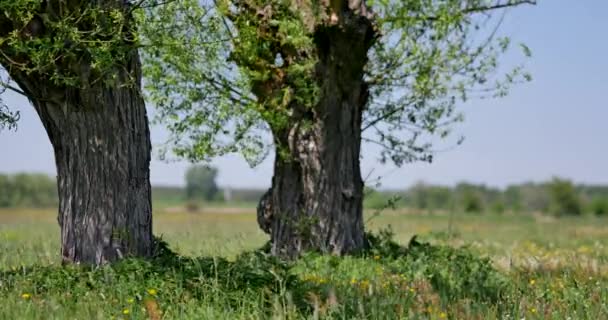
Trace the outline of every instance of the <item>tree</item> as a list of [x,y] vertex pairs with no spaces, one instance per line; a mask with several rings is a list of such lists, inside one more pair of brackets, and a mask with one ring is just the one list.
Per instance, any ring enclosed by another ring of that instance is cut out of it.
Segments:
[[597,197],[591,201],[590,207],[593,214],[599,216],[603,216],[608,215],[608,199],[604,198]]
[[486,188],[482,186],[477,186],[473,184],[467,183],[459,183],[454,190],[456,196],[459,200],[461,208],[467,213],[481,213],[484,209],[484,204],[482,199],[483,191]]
[[569,215],[580,215],[582,212],[582,205],[574,186],[571,181],[555,177],[548,185],[551,198],[551,201],[549,207],[550,212],[558,216]]
[[534,212],[546,212],[549,210],[551,199],[549,188],[547,187],[548,183],[537,184],[532,182],[528,182],[517,186],[521,200],[522,208],[529,211]]
[[13,176],[11,180],[11,190],[13,201],[12,206],[31,207],[43,207],[56,206],[57,204],[56,182],[54,180],[43,174],[29,174],[21,173]]
[[217,169],[207,166],[198,165],[196,166],[191,166],[187,171],[185,176],[186,182],[186,195],[189,200],[203,199],[207,201],[214,200],[219,190],[215,180],[218,172]]
[[365,187],[364,194],[364,199],[363,204],[364,208],[369,209],[373,209],[377,213],[384,210],[389,209],[395,209],[403,204],[403,200],[402,196],[395,192],[387,191],[380,191],[370,187]]
[[522,210],[522,200],[521,189],[517,186],[511,185],[513,186],[508,186],[506,190],[504,191],[503,195],[505,203],[505,207],[506,207],[515,212],[518,212]]
[[429,210],[431,211],[439,209],[448,210],[453,207],[452,191],[447,187],[430,185],[420,182],[411,187],[407,192],[412,206],[416,208]]
[[0,174],[0,207],[55,207],[57,204],[57,186],[55,180],[43,174],[33,174],[20,173],[13,175],[8,175]]
[[[58,178],[59,208],[58,222],[61,228],[61,253],[64,262],[99,264],[112,261],[127,255],[149,256],[152,249],[152,225],[149,171],[151,145],[146,111],[140,87],[141,69],[138,53],[138,40],[133,14],[138,7],[122,0],[73,1],[53,0],[0,0],[0,63],[9,77],[2,82],[2,88],[20,93],[27,97],[36,111],[47,133],[54,150]],[[4,105],[0,110],[0,121],[4,126],[13,127],[18,116]],[[147,6],[156,1],[138,1],[139,6]]]
[[482,201],[477,193],[473,190],[470,190],[470,189],[465,191],[462,195],[462,204],[463,210],[467,213],[479,213],[484,210],[483,206]]
[[332,0],[328,1],[267,0],[219,0],[210,4],[189,0],[162,7],[148,13],[145,35],[155,42],[171,33],[173,47],[153,48],[144,52],[150,98],[169,130],[176,155],[198,160],[240,150],[253,165],[267,153],[266,132],[271,132],[275,153],[274,174],[271,186],[258,205],[258,221],[262,229],[270,234],[273,254],[293,258],[306,249],[342,254],[362,249],[366,246],[362,210],[363,186],[359,162],[362,141],[382,146],[380,160],[393,162],[398,165],[417,160],[432,160],[432,138],[447,138],[451,124],[462,118],[454,109],[458,102],[481,93],[502,96],[514,82],[531,78],[518,67],[507,73],[505,79],[491,78],[497,69],[497,56],[509,47],[509,39],[497,36],[496,27],[502,19],[492,17],[491,12],[533,1],[522,0],[406,1]]
[[11,181],[9,176],[5,174],[0,174],[0,207],[8,207],[12,206],[14,202],[13,197],[13,190]]

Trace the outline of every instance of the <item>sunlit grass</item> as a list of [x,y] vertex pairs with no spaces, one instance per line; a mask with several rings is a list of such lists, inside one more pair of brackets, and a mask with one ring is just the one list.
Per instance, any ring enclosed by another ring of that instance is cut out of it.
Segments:
[[[191,257],[209,257],[193,263],[195,270],[183,271],[187,276],[170,268],[160,269],[139,262],[118,267],[117,271],[60,271],[59,262],[59,229],[56,222],[56,213],[51,210],[0,210],[0,271],[4,272],[0,279],[1,319],[107,319],[111,318],[188,319],[255,319],[280,318],[377,319],[397,318],[416,319],[568,319],[606,319],[608,315],[608,220],[595,218],[561,219],[526,216],[466,215],[419,215],[402,212],[386,212],[376,217],[368,214],[368,230],[379,230],[391,226],[397,242],[406,245],[414,234],[433,244],[468,248],[477,255],[490,258],[492,263],[508,280],[508,293],[492,303],[464,297],[445,300],[445,289],[469,292],[471,288],[454,289],[450,284],[469,283],[460,275],[450,274],[454,263],[449,252],[436,258],[394,259],[380,253],[358,258],[307,257],[288,270],[299,282],[291,283],[288,276],[261,261],[237,258],[240,253],[260,248],[268,238],[257,227],[255,213],[252,209],[243,208],[236,210],[206,210],[199,214],[159,211],[154,214],[155,234],[162,236],[179,254]],[[258,285],[238,283],[249,279]],[[112,285],[103,281],[107,276],[113,279]]]

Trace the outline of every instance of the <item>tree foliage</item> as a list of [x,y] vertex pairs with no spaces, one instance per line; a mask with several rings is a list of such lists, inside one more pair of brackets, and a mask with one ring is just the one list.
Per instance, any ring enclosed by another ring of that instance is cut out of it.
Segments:
[[502,213],[506,211],[512,213],[541,213],[559,215],[578,215],[586,213],[600,216],[608,214],[608,187],[604,185],[574,185],[570,180],[563,178],[555,178],[549,181],[537,183],[528,182],[510,185],[503,189],[487,186],[482,184],[460,183],[452,187],[428,184],[420,182],[403,191],[388,190],[384,191],[375,190],[372,194],[371,200],[380,207],[381,202],[387,203],[390,197],[399,196],[401,200],[397,202],[397,207],[417,209],[431,212],[437,210],[443,211],[488,212]]
[[439,209],[448,209],[453,206],[455,201],[452,192],[449,187],[427,185],[421,181],[413,186],[408,190],[406,199],[412,207],[431,211]]
[[[44,79],[50,87],[60,88],[85,89],[101,84],[105,86],[120,85],[136,85],[136,77],[124,71],[129,67],[124,65],[127,56],[139,47],[150,45],[141,41],[132,16],[145,9],[150,9],[163,3],[157,0],[123,1],[94,1],[88,2],[78,1],[0,0],[0,62],[2,66],[0,82],[0,95],[9,90],[35,100],[61,103],[68,93],[57,96],[50,89],[45,96],[35,96],[21,89],[9,75],[19,73]],[[0,129],[15,129],[19,118],[19,113],[13,110],[0,99]],[[131,78],[125,79],[125,74]]]
[[56,182],[45,174],[32,174],[20,173],[12,175],[0,174],[0,207],[8,208],[13,207],[49,207],[56,206],[58,203]]
[[594,214],[600,216],[604,216],[608,215],[608,197],[604,198],[597,197],[591,201],[590,207],[590,211]]
[[9,109],[8,106],[7,107],[1,99],[0,102],[0,132],[4,129],[9,129],[7,130],[16,129],[18,120],[19,120],[19,112],[14,112]]
[[[170,46],[155,46],[144,48],[145,72],[150,101],[157,107],[159,120],[167,125],[171,134],[168,145],[179,155],[195,161],[239,150],[253,164],[258,163],[267,153],[269,142],[267,129],[279,127],[297,113],[290,105],[307,106],[314,104],[319,89],[310,80],[316,63],[313,32],[332,19],[324,4],[314,0],[306,7],[289,0],[228,0],[200,3],[194,0],[183,0],[150,10],[142,17],[142,33],[149,43],[170,42]],[[498,69],[498,58],[512,46],[509,38],[499,36],[498,30],[503,18],[492,14],[495,10],[535,1],[515,0],[489,2],[484,0],[454,1],[368,1],[379,36],[368,55],[370,59],[366,66],[366,79],[371,91],[362,126],[364,140],[382,147],[380,159],[400,165],[415,160],[432,160],[432,143],[435,139],[448,137],[452,123],[463,120],[455,106],[473,97],[505,96],[512,84],[532,79],[519,65],[508,71]],[[522,45],[524,54],[530,56],[529,49]]]
[[214,199],[219,190],[215,180],[218,172],[217,169],[208,166],[200,165],[190,166],[185,175],[186,183],[186,195],[189,200],[201,200],[210,201]]
[[551,197],[551,203],[549,209],[552,213],[559,216],[568,215],[580,215],[582,212],[582,207],[580,199],[571,181],[555,177],[549,184],[549,189]]
[[201,5],[197,0],[179,0],[144,12],[139,16],[141,33],[147,43],[156,44],[143,48],[142,55],[144,63],[145,85],[149,100],[155,105],[158,119],[167,125],[170,133],[169,145],[176,155],[194,160],[199,160],[233,152],[241,151],[247,160],[253,163],[259,162],[265,153],[261,132],[266,128],[260,121],[256,102],[248,92],[247,81],[229,60],[230,50],[231,29],[212,4]]

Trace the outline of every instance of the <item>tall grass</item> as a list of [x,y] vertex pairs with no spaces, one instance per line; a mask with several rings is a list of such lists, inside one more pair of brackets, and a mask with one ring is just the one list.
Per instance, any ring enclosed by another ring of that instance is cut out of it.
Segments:
[[[257,229],[254,211],[244,209],[193,214],[160,211],[154,214],[155,233],[168,243],[170,250],[159,250],[158,256],[151,260],[128,260],[103,268],[63,267],[59,265],[59,232],[53,211],[35,210],[0,211],[0,319],[347,319],[608,319],[608,219],[552,219],[515,216],[487,216],[456,215],[448,232],[449,216],[409,215],[403,212],[388,212],[369,220],[367,227],[376,234],[371,250],[359,256],[335,257],[310,254],[293,263],[277,261],[259,250],[268,238]],[[409,246],[409,240],[417,233],[418,240]]]

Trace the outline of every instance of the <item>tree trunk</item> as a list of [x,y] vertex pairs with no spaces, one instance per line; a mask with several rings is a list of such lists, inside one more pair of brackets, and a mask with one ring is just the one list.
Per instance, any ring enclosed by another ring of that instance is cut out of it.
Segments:
[[361,122],[369,91],[363,77],[368,51],[375,37],[373,26],[367,17],[349,9],[343,12],[338,24],[318,26],[314,34],[318,57],[316,80],[320,89],[319,103],[311,110],[296,112],[287,128],[275,129],[273,133],[277,147],[272,186],[262,199],[258,208],[258,221],[262,229],[271,235],[272,253],[281,257],[294,258],[304,251],[312,250],[336,254],[344,254],[357,251],[365,247],[363,216],[362,212],[363,186],[360,169]]
[[[149,167],[151,147],[147,115],[140,89],[140,61],[135,51],[125,64],[127,71],[117,71],[120,75],[117,85],[100,84],[89,88],[75,88],[55,87],[43,78],[22,73],[11,74],[30,98],[46,130],[54,150],[58,177],[59,205],[58,221],[61,228],[61,254],[64,262],[94,264],[98,265],[114,261],[126,256],[150,256],[152,248],[152,230],[151,189],[149,179]],[[133,76],[135,83],[128,83]]]

